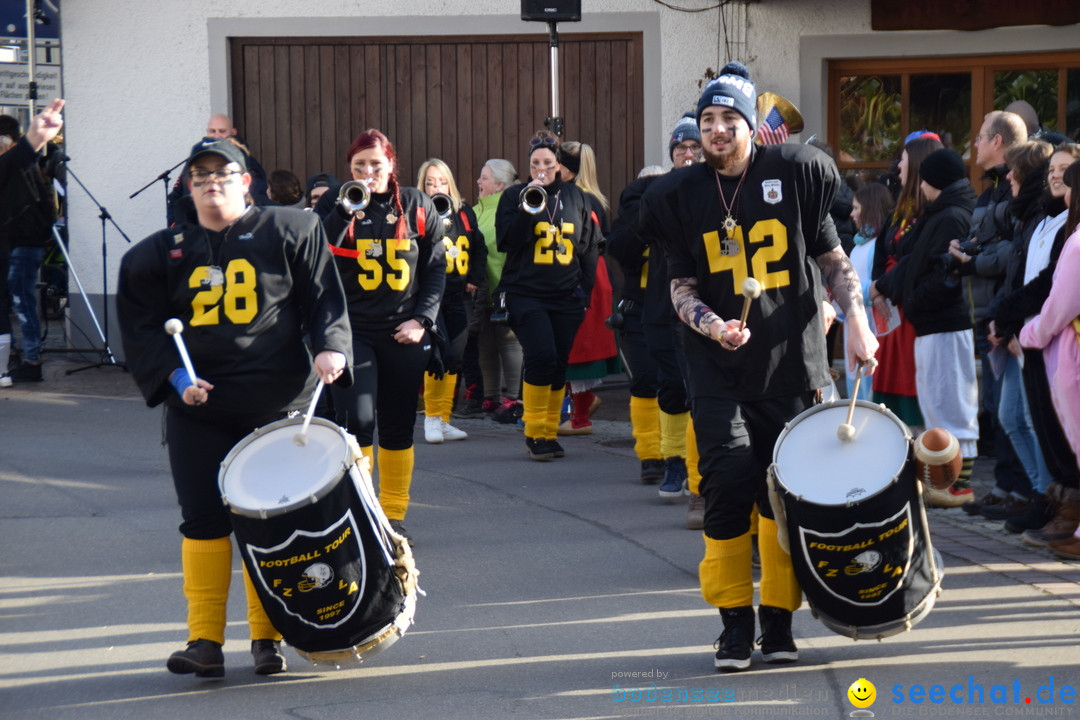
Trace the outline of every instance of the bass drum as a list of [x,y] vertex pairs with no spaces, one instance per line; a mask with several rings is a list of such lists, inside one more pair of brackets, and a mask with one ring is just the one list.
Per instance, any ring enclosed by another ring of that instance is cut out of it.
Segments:
[[778,438],[770,471],[771,501],[780,527],[785,528],[794,570],[815,616],[832,631],[856,639],[886,637],[910,629],[930,612],[941,589],[942,561],[932,546],[913,459],[910,429],[884,407],[859,399],[852,415],[855,437],[848,443],[837,438],[837,428],[846,421],[849,402],[827,403],[810,408],[789,422]]
[[374,494],[366,465],[353,438],[333,422],[313,417],[303,444],[295,441],[303,422],[300,418],[280,420],[254,431],[234,447],[222,464],[218,484],[228,509],[244,562],[268,616],[285,641],[315,665],[354,665],[395,643],[412,623],[415,611],[417,573],[407,541],[393,532]]

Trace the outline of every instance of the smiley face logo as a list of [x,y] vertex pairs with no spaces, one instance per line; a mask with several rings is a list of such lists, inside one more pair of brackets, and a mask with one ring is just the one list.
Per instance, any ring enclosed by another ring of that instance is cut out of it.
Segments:
[[864,678],[860,678],[849,687],[847,692],[848,698],[854,707],[862,709],[868,708],[872,705],[876,699],[876,688],[872,683]]

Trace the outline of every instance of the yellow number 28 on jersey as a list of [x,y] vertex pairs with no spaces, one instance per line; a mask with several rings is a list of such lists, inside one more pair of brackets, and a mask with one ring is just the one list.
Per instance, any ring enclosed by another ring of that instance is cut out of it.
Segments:
[[190,322],[191,326],[214,325],[222,322],[220,315],[222,308],[227,321],[233,324],[246,324],[252,321],[258,312],[257,277],[255,269],[247,259],[239,258],[230,261],[224,271],[224,283],[220,285],[210,285],[210,266],[197,266],[189,277],[188,288],[203,288],[192,299],[193,314]]

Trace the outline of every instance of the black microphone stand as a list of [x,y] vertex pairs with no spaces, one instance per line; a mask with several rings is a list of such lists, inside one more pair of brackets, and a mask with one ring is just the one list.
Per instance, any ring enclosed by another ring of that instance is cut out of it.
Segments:
[[[63,160],[67,173],[83,190],[98,209],[101,222],[102,291],[103,305],[103,327],[98,323],[88,298],[76,273],[74,276],[86,302],[90,315],[99,331],[103,345],[99,362],[66,371],[67,376],[83,370],[107,366],[116,367],[126,372],[128,368],[116,360],[109,343],[107,294],[107,232],[106,221],[109,221],[126,242],[131,243],[130,239],[118,225],[105,207],[99,203],[93,195],[68,165],[70,158],[64,155]],[[68,261],[68,268],[73,270],[70,255],[57,238]]]
[[166,206],[166,226],[169,226],[169,218],[168,209],[170,189],[170,173],[177,168],[184,164],[188,160],[185,158],[168,169],[164,171],[151,181],[130,195],[128,199],[132,199],[137,196],[160,180],[164,183],[164,187]]

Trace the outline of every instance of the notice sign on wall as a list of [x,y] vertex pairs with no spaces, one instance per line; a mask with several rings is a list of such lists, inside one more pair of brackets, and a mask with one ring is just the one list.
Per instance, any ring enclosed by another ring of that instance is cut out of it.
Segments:
[[[28,106],[29,68],[27,64],[15,63],[0,63],[0,106]],[[53,65],[47,66],[37,65],[35,69],[35,79],[38,89],[37,104],[41,105],[61,96],[61,72],[59,67]]]

